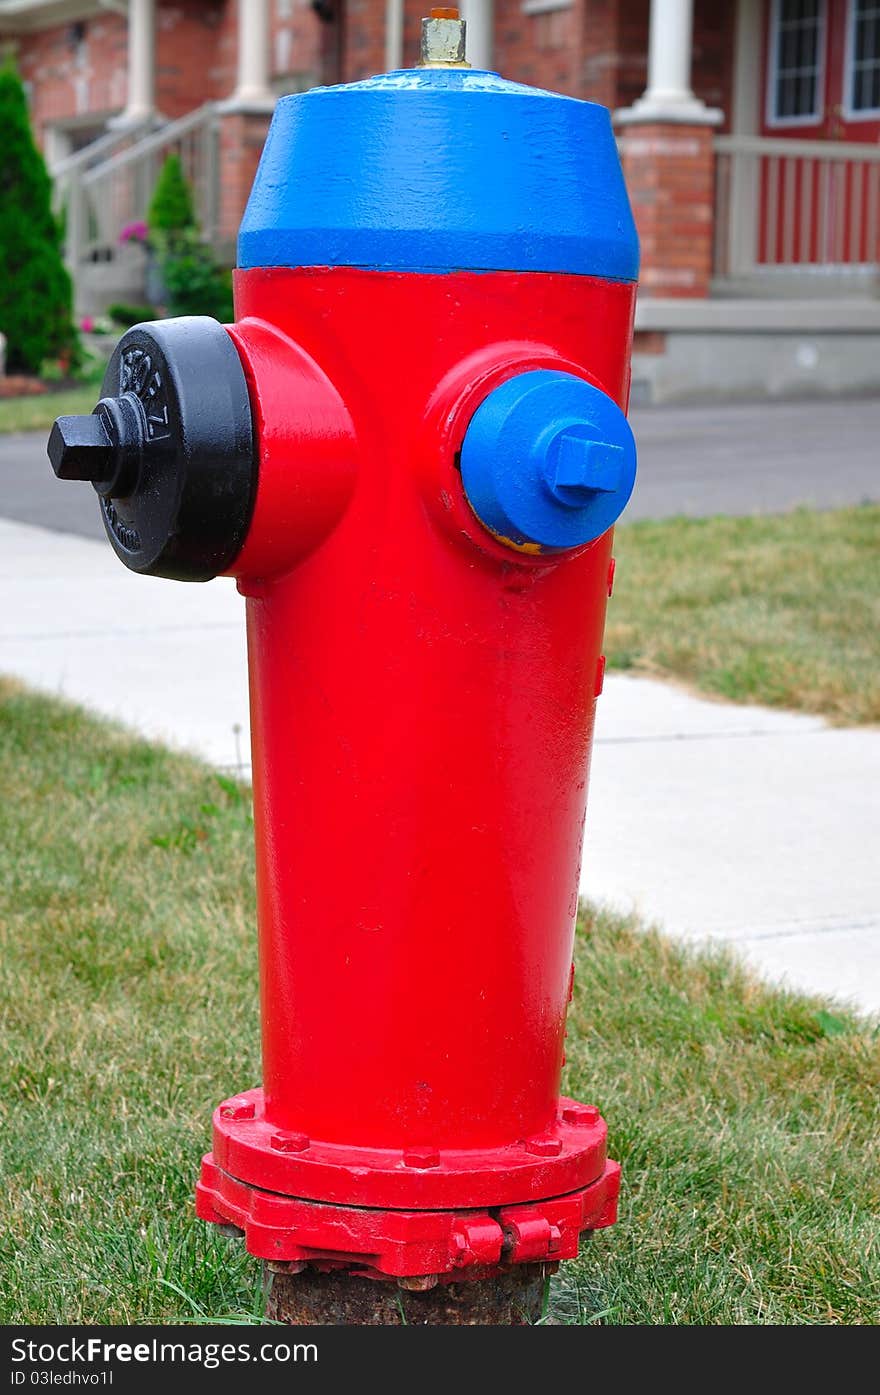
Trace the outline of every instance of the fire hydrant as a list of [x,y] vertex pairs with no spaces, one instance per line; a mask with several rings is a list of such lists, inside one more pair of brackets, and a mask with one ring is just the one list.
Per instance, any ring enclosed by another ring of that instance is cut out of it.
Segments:
[[92,481],[112,548],[133,571],[193,581],[231,574],[247,599],[264,1079],[220,1103],[196,1194],[200,1217],[238,1230],[274,1275],[270,1312],[290,1322],[520,1322],[537,1316],[546,1274],[577,1252],[580,1234],[614,1222],[620,1169],[606,1157],[606,1125],[596,1107],[559,1096],[593,720],[604,668],[601,645],[611,569],[611,529],[633,489],[636,450],[625,418],[638,246],[606,109],[511,83],[463,62],[463,25],[445,10],[423,24],[423,67],[280,100],[240,232],[234,325],[189,317],[134,326],[116,347],[94,415],[58,419],[48,449],[58,476]]

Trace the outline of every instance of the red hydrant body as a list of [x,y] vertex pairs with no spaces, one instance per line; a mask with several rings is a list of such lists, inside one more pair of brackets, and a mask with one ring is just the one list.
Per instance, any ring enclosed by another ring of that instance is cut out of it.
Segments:
[[[620,1170],[606,1159],[606,1126],[595,1107],[559,1098],[593,722],[603,669],[601,644],[611,572],[611,527],[631,491],[634,457],[625,420],[635,288],[635,242],[606,112],[474,72],[406,74],[281,102],[243,229],[231,339],[246,382],[257,480],[223,566],[247,596],[264,1080],[219,1106],[198,1192],[199,1215],[243,1229],[250,1252],[267,1260],[427,1283],[493,1275],[500,1267],[575,1256],[580,1232],[613,1222]],[[348,206],[349,185],[328,176],[306,214],[283,189],[303,190],[325,148],[370,191],[422,156],[411,132],[421,124],[439,159],[462,162],[423,192],[415,178]],[[167,346],[153,388],[142,359],[158,356],[145,339],[120,359],[161,430],[174,365]],[[141,515],[106,482],[105,520],[116,551],[145,547]],[[508,158],[495,202],[514,201],[497,214],[483,182]],[[533,237],[522,221],[538,194],[548,202]],[[323,138],[310,133],[307,101],[323,103]],[[395,164],[380,141],[399,142]]]
[[[552,366],[583,375],[625,404],[634,293],[632,287],[581,277],[495,273],[415,278],[347,269],[258,270],[237,273],[235,341],[250,372],[262,471],[251,533],[234,569],[248,603],[265,1094],[256,1096],[257,1120],[216,1117],[212,1186],[223,1188],[213,1169],[267,1191],[376,1208],[469,1208],[542,1201],[596,1185],[593,1220],[610,1220],[616,1173],[606,1170],[604,1122],[588,1109],[561,1123],[558,1100],[593,719],[602,676],[601,641],[609,579],[611,533],[566,560],[514,551],[486,533],[465,500],[455,452],[476,405],[511,372]],[[346,512],[327,537],[295,566],[310,500],[288,468],[299,441],[283,403],[291,391],[290,364],[264,327],[269,318],[317,362],[332,367],[338,401],[322,383],[314,405],[335,441],[349,429],[357,439],[358,480],[338,479]],[[308,1247],[274,1242],[260,1250],[268,1258],[306,1258]],[[546,1258],[576,1254],[579,1224],[556,1247]],[[500,1256],[503,1228],[496,1223],[485,1260]],[[292,1132],[295,1151],[270,1138],[276,1130]],[[381,1254],[377,1267],[396,1274],[408,1271]],[[369,358],[363,359],[364,325],[372,326]],[[444,1273],[454,1257],[444,1252],[435,1264]]]

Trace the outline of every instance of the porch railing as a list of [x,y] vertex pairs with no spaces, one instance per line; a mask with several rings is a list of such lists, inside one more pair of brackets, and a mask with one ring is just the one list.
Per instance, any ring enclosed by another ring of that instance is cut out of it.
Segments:
[[110,262],[120,256],[119,235],[126,224],[144,220],[163,160],[173,152],[178,154],[193,193],[195,209],[204,236],[212,242],[217,240],[219,215],[219,128],[216,105],[209,103],[157,129],[112,133],[55,166],[56,200],[65,210],[65,238],[66,260],[75,280],[89,263]]
[[716,137],[715,274],[720,280],[768,276],[784,271],[808,274],[863,275],[880,260],[880,147],[868,144],[741,136]]
[[65,228],[65,257],[71,273],[75,275],[85,255],[90,229],[97,232],[95,219],[90,216],[84,181],[86,175],[105,161],[134,145],[156,127],[155,117],[144,122],[108,131],[79,150],[55,162],[50,168],[53,184],[53,207],[62,215]]
[[99,137],[74,152],[63,157],[52,164],[49,171],[53,179],[56,199],[62,195],[68,180],[75,177],[111,155],[116,153],[152,130],[158,124],[156,117],[149,117],[142,122],[109,130]]

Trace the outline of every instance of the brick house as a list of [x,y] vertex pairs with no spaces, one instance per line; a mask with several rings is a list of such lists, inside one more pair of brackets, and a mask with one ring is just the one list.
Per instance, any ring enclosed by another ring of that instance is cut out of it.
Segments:
[[[634,381],[637,393],[655,400],[725,392],[739,394],[871,390],[880,384],[880,0],[464,0],[470,61],[516,79],[610,106],[642,240],[643,260]],[[234,235],[276,97],[321,83],[351,80],[416,62],[421,4],[414,0],[0,0],[0,48],[12,50],[28,87],[34,124],[67,209],[68,250],[83,307],[135,294],[144,271],[136,251],[117,246],[120,226],[143,214],[160,162],[171,148],[180,151],[195,188],[203,229],[231,260]]]

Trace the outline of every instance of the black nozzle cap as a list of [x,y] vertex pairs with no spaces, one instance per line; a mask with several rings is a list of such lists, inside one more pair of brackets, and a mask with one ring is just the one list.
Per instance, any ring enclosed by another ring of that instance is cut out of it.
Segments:
[[244,544],[256,496],[257,462],[250,398],[242,364],[232,339],[218,322],[207,317],[183,317],[134,326],[120,341],[108,365],[99,402],[92,415],[61,417],[54,424],[48,442],[49,459],[58,478],[91,482],[99,496],[102,517],[109,540],[120,559],[133,571],[183,580],[204,581],[228,569]]
[[99,415],[63,416],[58,418],[52,428],[47,447],[49,458],[56,476],[62,479],[102,483],[112,478],[115,472],[114,445]]

